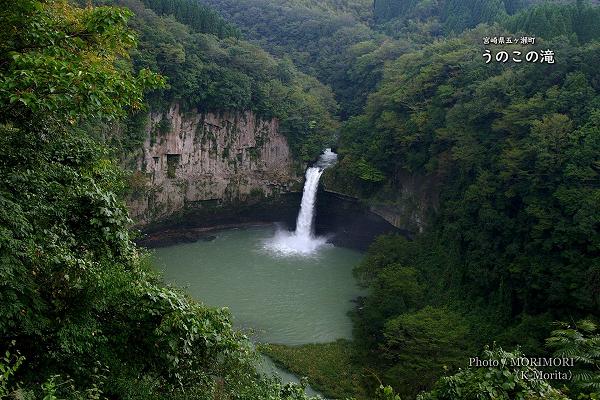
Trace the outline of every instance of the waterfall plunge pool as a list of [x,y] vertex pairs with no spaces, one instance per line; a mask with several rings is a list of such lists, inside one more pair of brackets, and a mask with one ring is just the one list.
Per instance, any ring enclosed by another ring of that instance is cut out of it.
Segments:
[[310,256],[283,256],[268,247],[276,231],[276,226],[227,230],[215,233],[216,238],[211,241],[201,241],[155,249],[156,265],[163,271],[165,280],[185,289],[194,298],[210,306],[229,307],[232,312],[235,326],[239,329],[251,330],[251,336],[255,341],[293,345],[317,342],[329,342],[341,338],[351,338],[352,324],[347,314],[353,307],[352,301],[364,293],[358,286],[352,274],[353,267],[359,263],[362,257],[360,252],[327,244],[321,247]]

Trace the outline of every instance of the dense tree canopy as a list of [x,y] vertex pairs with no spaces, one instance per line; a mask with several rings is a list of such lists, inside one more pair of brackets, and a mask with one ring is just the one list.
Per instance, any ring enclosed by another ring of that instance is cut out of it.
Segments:
[[217,12],[192,0],[143,0],[145,5],[160,15],[172,15],[179,21],[191,27],[194,31],[202,33],[214,34],[220,38],[229,37],[240,37],[240,31],[234,26],[225,22]]
[[122,174],[103,146],[89,137],[77,123],[121,117],[126,109],[140,108],[144,91],[161,85],[161,78],[145,70],[135,75],[125,56],[135,40],[125,23],[131,14],[123,9],[100,7],[77,8],[64,1],[26,0],[11,8],[3,4],[0,20],[5,35],[0,50],[0,144],[3,154],[0,165],[0,346],[3,356],[0,360],[0,397],[89,399],[94,398],[143,399],[185,398],[304,399],[303,389],[262,378],[254,371],[253,352],[246,338],[232,328],[228,310],[209,308],[162,284],[145,257],[130,240],[127,213],[119,196],[123,187]]
[[92,11],[67,7],[62,1],[45,8],[33,1],[24,1],[9,5],[4,3],[1,15],[4,32],[0,50],[4,61],[1,66],[0,99],[0,122],[18,124],[40,123],[39,119],[31,121],[31,115],[43,115],[47,124],[74,123],[88,116],[107,117],[123,116],[127,109],[139,109],[144,101],[142,87],[157,84],[161,79],[145,70],[140,70],[136,76],[126,67],[115,62],[120,58],[127,57],[127,50],[134,42],[134,34],[123,25],[131,15],[130,11],[101,7]]
[[575,4],[552,4],[542,3],[536,6],[523,11],[507,19],[504,24],[509,29],[513,31],[522,31],[541,36],[546,39],[550,39],[563,36],[564,38],[573,42],[573,44],[580,43],[586,43],[591,41],[600,39],[600,26],[597,21],[600,17],[600,8],[592,6],[580,0]]
[[519,351],[508,352],[498,348],[491,349],[486,348],[482,355],[484,359],[497,361],[499,366],[489,368],[467,368],[451,376],[440,379],[431,391],[418,396],[417,400],[453,400],[457,399],[466,400],[492,399],[505,400],[519,399],[538,400],[544,399],[553,400],[569,400],[566,396],[543,380],[531,380],[523,378],[523,374],[535,374],[533,367],[510,368],[511,361],[526,356]]
[[[429,222],[428,231],[409,243],[400,238],[388,238],[374,246],[357,273],[372,290],[357,318],[357,332],[366,346],[391,370],[390,379],[406,390],[390,358],[389,330],[424,305],[454,305],[456,310],[470,309],[466,323],[473,328],[472,345],[480,345],[494,337],[513,345],[527,335],[532,350],[543,351],[542,341],[550,331],[549,320],[598,314],[600,308],[599,219],[600,89],[596,65],[600,60],[600,47],[597,42],[575,47],[561,40],[540,42],[540,48],[553,48],[558,56],[556,64],[484,64],[478,44],[489,28],[483,27],[457,38],[444,40],[403,56],[388,65],[381,86],[370,98],[364,114],[348,120],[343,129],[340,165],[333,186],[355,188],[363,197],[394,202],[399,191],[400,178],[406,172],[436,178],[441,189],[439,210]],[[415,348],[399,351],[392,348],[391,353],[421,359]]]
[[287,57],[304,72],[314,76],[332,88],[341,107],[340,113],[343,118],[360,112],[369,92],[374,89],[381,76],[384,62],[396,57],[412,45],[405,41],[398,41],[381,34],[369,27],[368,22],[352,10],[363,10],[365,1],[327,1],[323,2],[291,0],[274,2],[266,0],[202,0],[202,3],[209,5],[220,11],[227,20],[233,22],[241,28],[247,38],[255,41],[272,53],[282,58]]
[[436,22],[444,33],[459,33],[468,28],[472,28],[481,23],[489,23],[497,21],[507,16],[508,9],[516,9],[517,5],[510,1],[506,2],[495,0],[474,1],[470,0],[451,0],[429,1],[411,0],[407,1],[387,0],[374,0],[374,18],[380,24],[387,25],[387,31],[391,33],[402,24],[406,24],[413,20]]

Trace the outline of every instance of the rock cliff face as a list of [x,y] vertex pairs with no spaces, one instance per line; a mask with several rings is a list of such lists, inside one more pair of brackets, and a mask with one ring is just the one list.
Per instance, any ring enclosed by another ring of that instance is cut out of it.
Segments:
[[129,202],[130,215],[139,226],[165,218],[187,207],[199,208],[216,204],[244,202],[270,196],[288,190],[298,179],[294,171],[287,141],[279,131],[278,121],[274,119],[269,121],[259,119],[252,112],[215,114],[192,112],[183,114],[175,104],[167,113],[151,114],[142,156],[137,160],[138,184]]
[[[434,175],[420,175],[411,173],[407,171],[399,171],[392,180],[393,186],[368,193],[360,201],[367,206],[369,211],[381,217],[395,227],[405,232],[412,234],[423,232],[427,228],[427,224],[431,217],[437,212],[441,185],[442,177]],[[352,198],[361,197],[352,187],[345,187],[335,181],[335,174],[324,178],[324,189],[331,193]]]
[[370,211],[380,216],[396,227],[402,229],[407,230],[413,233],[422,233],[426,228],[428,217],[437,211],[439,199],[440,182],[438,177],[434,176],[424,176],[411,174],[406,171],[400,171],[394,179],[398,187],[397,198],[392,202],[383,203],[381,202],[374,202],[370,204]]

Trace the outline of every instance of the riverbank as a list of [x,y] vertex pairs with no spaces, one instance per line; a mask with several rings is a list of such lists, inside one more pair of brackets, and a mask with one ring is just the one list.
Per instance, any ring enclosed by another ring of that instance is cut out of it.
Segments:
[[144,234],[135,242],[140,246],[151,249],[172,246],[177,244],[190,243],[194,243],[200,241],[211,241],[216,238],[215,234],[221,231],[232,229],[238,229],[270,226],[272,223],[262,222],[253,222],[249,223],[240,223],[216,225],[208,227],[188,228],[177,228]]
[[346,339],[339,339],[334,342],[326,343],[316,343],[293,346],[278,344],[263,344],[258,346],[259,351],[269,357],[277,366],[298,376],[307,377],[310,385],[329,399],[343,399],[347,398],[368,399],[363,383],[365,379],[362,370],[353,363],[353,353],[352,342]]

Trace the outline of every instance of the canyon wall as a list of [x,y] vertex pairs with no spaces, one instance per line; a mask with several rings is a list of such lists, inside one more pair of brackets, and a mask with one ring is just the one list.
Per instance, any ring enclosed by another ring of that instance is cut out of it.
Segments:
[[135,178],[134,192],[128,202],[131,217],[138,226],[163,219],[187,208],[213,207],[217,205],[242,203],[261,199],[290,189],[299,179],[294,170],[289,148],[285,137],[280,133],[277,119],[263,120],[255,116],[252,112],[219,114],[192,112],[182,113],[178,105],[173,105],[167,113],[151,113],[142,155],[136,160],[138,171]]
[[424,231],[429,218],[433,213],[437,212],[439,200],[440,182],[440,178],[436,176],[425,176],[412,174],[406,171],[400,171],[396,175],[394,180],[397,187],[396,200],[389,202],[382,202],[372,201],[370,204],[370,211],[380,216],[390,223],[398,228],[407,230],[414,233],[420,233]]
[[377,215],[398,229],[408,234],[414,234],[423,232],[431,218],[437,212],[438,208],[441,185],[443,178],[435,175],[424,175],[414,174],[408,171],[398,171],[390,181],[394,183],[372,188],[360,188],[360,183],[345,181],[343,176],[339,179],[334,170],[329,174],[326,170],[323,181],[323,187],[329,193],[345,197],[357,199],[372,213]]

